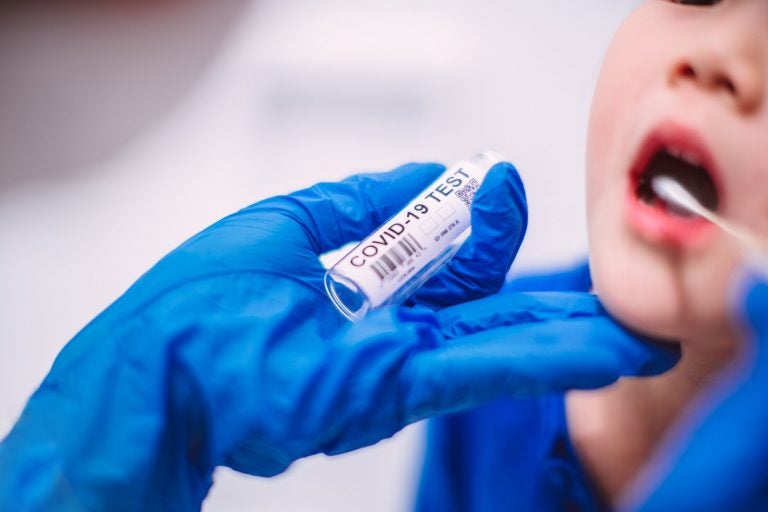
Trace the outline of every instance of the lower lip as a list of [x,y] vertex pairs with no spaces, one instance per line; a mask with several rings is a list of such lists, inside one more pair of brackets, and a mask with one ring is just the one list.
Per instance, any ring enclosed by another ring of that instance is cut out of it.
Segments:
[[698,216],[684,217],[668,212],[665,205],[658,203],[651,205],[641,200],[636,193],[637,184],[630,180],[627,213],[629,223],[636,233],[651,242],[673,247],[690,247],[703,244],[715,234],[716,230],[713,224]]

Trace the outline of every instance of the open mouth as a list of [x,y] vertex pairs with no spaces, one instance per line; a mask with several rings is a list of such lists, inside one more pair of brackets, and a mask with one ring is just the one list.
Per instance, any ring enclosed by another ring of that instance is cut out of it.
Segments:
[[704,167],[694,155],[670,148],[662,148],[653,155],[644,171],[636,178],[635,193],[638,199],[645,204],[652,207],[656,207],[670,214],[690,218],[693,214],[672,204],[667,203],[656,194],[652,185],[654,178],[662,176],[671,178],[679,183],[695,197],[700,204],[711,211],[718,211],[719,199],[717,189],[709,171]]
[[704,238],[704,234],[713,232],[712,224],[700,217],[667,202],[655,194],[652,184],[655,177],[669,177],[681,185],[706,208],[715,212],[722,208],[722,197],[717,166],[703,141],[693,132],[677,124],[669,123],[663,125],[650,135],[640,150],[630,171],[628,197],[628,212],[630,224],[637,233],[650,241],[678,246],[688,245]]

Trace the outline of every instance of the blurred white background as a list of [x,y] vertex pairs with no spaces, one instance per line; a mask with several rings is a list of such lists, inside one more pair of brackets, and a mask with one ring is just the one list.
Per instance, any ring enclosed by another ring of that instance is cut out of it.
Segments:
[[[575,2],[563,0],[397,0],[386,2],[283,0],[162,1],[140,2],[133,8],[118,0],[115,8],[82,8],[82,2],[40,2],[38,7],[14,11],[0,22],[0,417],[0,437],[8,431],[63,344],[162,255],[214,220],[262,198],[362,171],[387,170],[409,161],[453,161],[487,148],[499,150],[518,166],[527,186],[531,220],[518,269],[570,263],[586,252],[583,188],[584,141],[591,93],[603,53],[613,31],[637,0]],[[368,450],[335,458],[319,456],[298,463],[278,479],[266,480],[219,471],[205,510],[246,511],[408,511],[415,488],[423,433],[418,425]]]

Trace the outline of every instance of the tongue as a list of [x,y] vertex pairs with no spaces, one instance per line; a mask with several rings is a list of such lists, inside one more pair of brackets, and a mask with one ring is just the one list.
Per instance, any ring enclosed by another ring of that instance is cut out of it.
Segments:
[[[676,157],[666,152],[660,152],[653,158],[643,178],[649,183],[655,176],[667,176],[678,182],[690,192],[703,206],[712,211],[716,211],[718,204],[718,197],[714,184],[708,174],[703,168]],[[667,206],[675,213],[684,215],[687,213],[678,210],[671,205]]]

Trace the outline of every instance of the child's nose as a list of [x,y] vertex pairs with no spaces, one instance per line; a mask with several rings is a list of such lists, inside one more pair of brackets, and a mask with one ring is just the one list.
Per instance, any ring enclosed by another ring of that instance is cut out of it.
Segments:
[[759,32],[755,27],[755,13],[721,13],[710,19],[711,23],[702,26],[696,40],[685,46],[686,50],[671,66],[669,76],[669,83],[674,86],[691,83],[710,92],[722,95],[732,101],[738,109],[746,113],[756,111],[764,101],[766,81],[766,46],[768,42],[762,24],[765,20],[763,14]]

